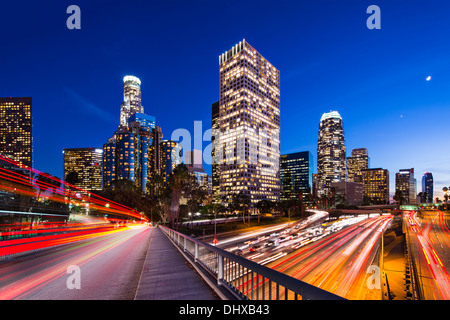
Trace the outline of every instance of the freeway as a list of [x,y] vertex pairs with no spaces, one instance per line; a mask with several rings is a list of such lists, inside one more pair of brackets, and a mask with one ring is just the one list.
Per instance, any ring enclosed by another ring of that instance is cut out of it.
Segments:
[[413,259],[416,267],[419,287],[420,287],[420,298],[424,300],[450,300],[450,277],[447,270],[450,268],[450,231],[448,225],[448,218],[442,211],[434,210],[423,210],[419,212],[415,211],[406,211],[404,214],[404,221],[409,240],[411,244]]
[[[392,219],[391,215],[378,215],[342,219],[328,224],[310,224],[303,227],[299,224],[287,226],[277,231],[272,230],[265,234],[261,231],[249,238],[230,238],[228,242],[221,244],[225,249],[239,254],[254,261],[348,299],[363,300],[381,300],[380,270],[377,259],[381,242],[380,237],[389,225]],[[256,282],[256,279],[250,279],[251,283]],[[248,287],[249,283],[242,284]],[[317,221],[323,222],[322,218]]]
[[0,300],[71,300],[134,299],[135,294],[150,239],[151,229],[144,225],[128,225],[130,226],[117,228],[110,232],[67,243],[43,250],[26,254],[6,260],[0,262]]
[[376,258],[380,243],[379,238],[391,221],[392,217],[388,215],[369,218],[340,230],[308,245],[276,262],[272,262],[269,266],[274,269],[348,299],[361,300],[378,300],[381,296],[379,281],[375,277],[379,275],[375,273],[373,278],[371,272],[379,270]]

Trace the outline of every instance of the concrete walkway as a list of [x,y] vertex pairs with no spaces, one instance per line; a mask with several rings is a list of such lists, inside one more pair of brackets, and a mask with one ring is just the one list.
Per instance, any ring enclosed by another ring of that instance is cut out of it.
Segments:
[[211,288],[180,252],[164,234],[159,228],[151,228],[152,233],[148,250],[136,295],[135,300],[220,300],[219,296]]

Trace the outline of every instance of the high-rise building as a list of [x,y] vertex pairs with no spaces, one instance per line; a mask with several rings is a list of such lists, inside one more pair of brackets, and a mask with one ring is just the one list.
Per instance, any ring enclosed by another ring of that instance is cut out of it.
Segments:
[[103,145],[103,187],[110,187],[111,185],[116,179],[117,172],[116,171],[116,135],[114,135],[108,139],[108,142]]
[[219,112],[218,116],[219,128],[214,143],[214,160],[218,167],[218,185],[214,199],[224,198],[224,202],[229,202],[233,194],[241,192],[248,196],[252,204],[264,199],[271,200],[279,200],[280,190],[279,160],[280,156],[280,72],[266,59],[244,40],[219,56],[220,83]]
[[363,194],[366,201],[373,204],[390,204],[389,181],[389,172],[387,169],[377,168],[372,168],[370,169],[362,169],[361,173],[363,188]]
[[423,201],[427,203],[433,203],[433,184],[434,186],[433,180],[433,176],[431,172],[425,172],[422,178],[422,193]]
[[149,173],[149,149],[152,144],[153,132],[155,125],[155,117],[143,113],[143,108],[141,104],[141,99],[140,80],[133,76],[126,76],[124,79],[124,101],[121,106],[120,121],[119,128],[103,147],[103,176],[104,186],[108,187],[112,186],[113,182],[119,180],[127,180],[132,182],[144,192],[146,192]]
[[0,98],[0,154],[31,168],[33,163],[32,158],[32,97],[12,97],[10,98]]
[[212,184],[211,186],[212,181],[211,177],[205,171],[203,167],[203,155],[201,150],[194,149],[191,151],[185,151],[184,155],[185,157],[184,162],[189,171],[191,175],[193,175],[197,184],[210,194],[211,194],[212,190]]
[[180,143],[175,141],[169,140],[162,140],[161,143],[161,149],[163,157],[163,172],[166,182],[168,181],[170,176],[175,168],[182,163],[181,158],[181,147]]
[[347,181],[351,182],[355,182],[362,183],[362,173],[361,171],[369,168],[369,159],[368,152],[366,148],[359,148],[357,149],[353,149],[350,157],[347,157]]
[[317,162],[318,196],[328,195],[331,182],[338,182],[345,181],[346,167],[346,150],[344,136],[343,122],[340,115],[336,110],[322,115],[319,126],[319,132],[317,154]]
[[[220,115],[219,101],[212,104],[212,147],[213,145],[212,153],[212,159],[215,159],[216,156],[215,147],[216,142],[214,137],[219,136],[220,128],[220,119],[219,115]],[[211,186],[212,194],[212,201],[215,203],[220,203],[220,196],[219,198],[220,191],[220,187],[219,180],[220,176],[219,172],[220,166],[216,161],[213,161],[212,166],[212,176],[211,180],[212,180]]]
[[79,182],[74,184],[75,186],[88,191],[102,190],[102,159],[103,149],[99,148],[64,148],[63,152],[64,154],[64,180],[72,172],[76,172],[78,176]]
[[363,201],[363,183],[354,182],[342,181],[340,182],[333,182],[330,184],[330,188],[334,188],[334,201],[335,205],[342,204],[347,205],[356,206],[360,205]]
[[304,197],[308,194],[312,194],[313,180],[313,161],[311,152],[307,151],[301,152],[280,155],[280,161],[281,196],[281,200],[299,199],[300,192]]
[[163,152],[161,147],[161,143],[163,136],[161,128],[162,127],[156,126],[152,130],[152,143],[150,147],[149,158],[149,176],[151,181],[155,181],[159,177],[164,177],[164,157]]
[[414,177],[414,167],[409,169],[403,169],[399,170],[396,174],[396,183],[395,181],[396,192],[400,191],[402,196],[404,200],[403,203],[407,203],[414,204],[416,203],[416,180]]
[[124,99],[121,105],[120,116],[120,126],[127,126],[128,120],[134,113],[144,113],[144,109],[141,103],[141,89],[140,87],[141,83],[140,79],[134,76],[128,75],[123,78],[124,84],[124,89],[123,91]]

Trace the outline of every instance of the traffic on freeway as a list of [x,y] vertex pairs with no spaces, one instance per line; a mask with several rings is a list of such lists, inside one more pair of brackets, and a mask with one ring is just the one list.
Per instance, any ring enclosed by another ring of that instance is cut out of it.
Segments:
[[360,300],[371,299],[377,300],[381,298],[381,290],[378,260],[381,236],[392,220],[392,215],[367,215],[345,218],[329,223],[323,223],[329,214],[323,211],[316,211],[309,218],[294,224],[284,225],[276,230],[272,229],[266,232],[250,233],[233,238],[229,238],[227,242],[221,242],[222,248],[311,284],[348,299],[356,299]]
[[408,236],[408,240],[411,244],[413,258],[416,269],[416,275],[418,279],[419,291],[420,298],[426,300],[450,300],[450,277],[448,273],[450,266],[449,247],[450,249],[450,231],[448,225],[448,219],[442,211],[436,210],[422,210],[420,211],[407,211],[404,215],[404,223]]

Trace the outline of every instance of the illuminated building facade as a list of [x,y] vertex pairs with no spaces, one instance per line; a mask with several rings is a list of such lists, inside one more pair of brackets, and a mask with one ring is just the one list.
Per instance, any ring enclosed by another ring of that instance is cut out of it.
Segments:
[[362,170],[369,169],[369,159],[368,152],[366,148],[359,148],[357,149],[353,149],[350,157],[347,157],[347,181],[351,182],[355,182],[362,183]]
[[354,182],[342,181],[340,182],[332,182],[330,185],[331,188],[334,188],[334,204],[336,205],[341,204],[355,206],[361,205],[363,201],[363,183]]
[[151,131],[155,124],[155,118],[144,114],[134,113],[128,120],[127,126],[121,126],[103,147],[104,153],[104,183],[108,188],[114,180],[119,180],[123,179],[131,181],[144,192],[146,191],[146,186],[148,179],[148,159],[149,147],[152,142],[152,135]]
[[433,203],[433,187],[434,183],[433,180],[433,176],[431,172],[426,172],[422,177],[422,202],[431,203]]
[[164,155],[161,146],[163,135],[161,129],[162,128],[158,126],[154,126],[156,127],[152,129],[152,142],[150,147],[149,156],[149,174],[150,180],[154,181],[158,176],[164,177],[164,169],[163,171],[164,165]]
[[346,169],[346,150],[344,136],[343,122],[340,115],[336,110],[322,115],[319,126],[319,133],[317,153],[317,178],[318,196],[328,195],[331,182],[338,182],[345,181]]
[[102,163],[103,149],[99,148],[66,148],[63,150],[64,154],[64,177],[66,178],[69,173],[76,172],[78,176],[79,182],[74,185],[88,191],[102,190]]
[[361,170],[362,183],[363,187],[363,193],[366,202],[374,204],[390,204],[389,172],[387,169],[377,168],[372,168],[370,169],[365,169]]
[[414,168],[409,169],[403,169],[399,170],[396,174],[396,179],[395,183],[396,191],[400,191],[404,199],[403,204],[416,204],[416,180],[414,177]]
[[124,100],[121,105],[120,114],[120,126],[127,126],[128,120],[134,113],[144,113],[144,109],[141,103],[141,89],[140,87],[141,83],[140,79],[134,76],[128,75],[123,78],[124,84],[124,90],[123,94],[124,96]]
[[24,165],[32,168],[32,97],[12,97],[10,98],[0,98],[0,154]]
[[153,130],[155,127],[155,117],[143,113],[143,108],[141,104],[141,99],[140,80],[133,76],[124,76],[124,101],[121,105],[120,120],[119,128],[103,147],[103,179],[104,187],[111,187],[115,181],[122,180],[127,180],[132,182],[145,193],[149,176],[149,149],[152,144]]
[[166,182],[168,182],[170,176],[176,166],[182,163],[181,158],[181,146],[178,142],[170,140],[162,140],[161,143],[161,149],[163,157],[163,162],[162,160],[163,168],[163,172]]
[[[212,104],[212,143],[213,147],[212,152],[212,159],[215,159],[216,154],[215,151],[215,137],[219,135],[220,129],[220,119],[219,115],[220,115],[219,101]],[[219,171],[220,167],[219,164],[213,161],[212,166],[212,179],[211,177],[212,182],[211,184],[213,200],[214,203],[219,203],[220,201],[219,194],[220,190],[219,179],[220,178]]]
[[280,160],[281,197],[281,200],[299,199],[299,193],[301,192],[304,198],[308,194],[312,194],[313,178],[313,161],[311,152],[307,151],[294,153],[281,155]]
[[214,138],[214,161],[217,165],[215,171],[218,176],[216,180],[214,199],[226,202],[230,202],[232,195],[241,192],[248,196],[253,204],[264,199],[275,201],[280,199],[280,176],[279,172],[280,150],[280,72],[244,40],[219,56],[220,82],[220,90],[218,115],[212,117],[218,121],[218,129]]
[[210,185],[212,182],[211,176],[206,173],[203,167],[203,154],[201,150],[194,149],[191,151],[184,151],[184,158],[185,156],[184,162],[189,171],[191,175],[193,175],[197,184],[198,185],[210,194],[211,194],[212,190],[212,185]]

